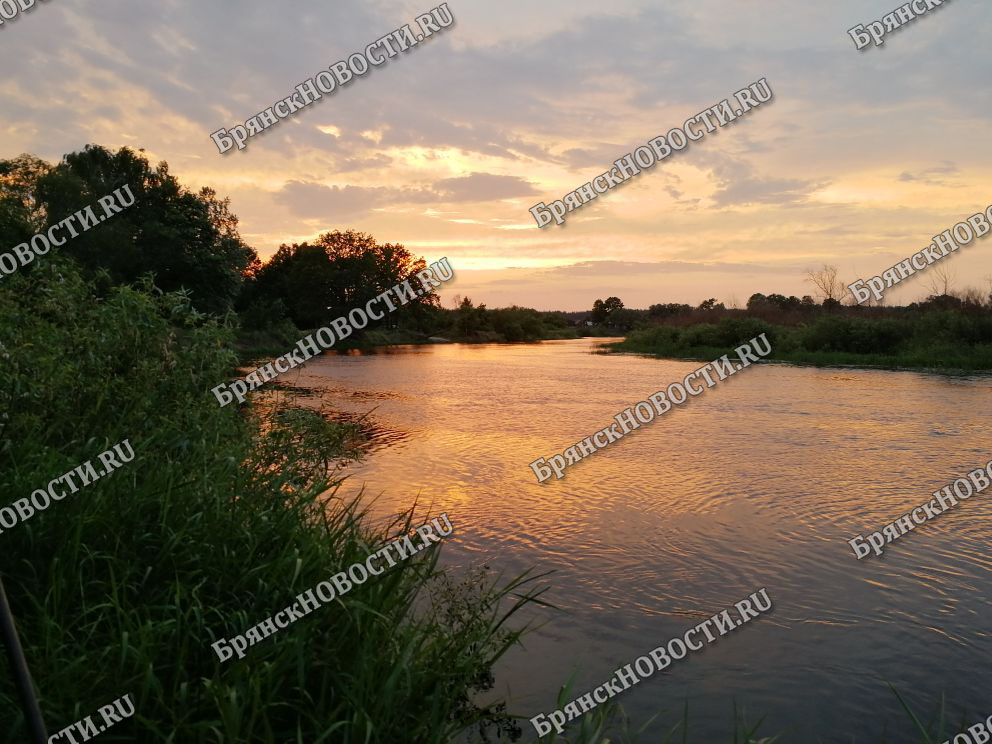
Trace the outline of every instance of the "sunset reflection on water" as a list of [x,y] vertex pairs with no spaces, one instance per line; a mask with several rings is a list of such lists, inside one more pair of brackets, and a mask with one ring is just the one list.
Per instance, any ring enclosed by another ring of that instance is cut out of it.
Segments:
[[857,561],[846,540],[881,527],[929,498],[932,491],[992,458],[992,437],[985,422],[990,409],[991,378],[764,364],[743,371],[568,469],[564,478],[539,484],[527,463],[560,451],[610,424],[614,415],[697,368],[700,363],[589,353],[598,341],[578,340],[526,345],[454,345],[399,347],[370,354],[324,355],[282,381],[323,392],[321,402],[348,415],[367,414],[371,443],[365,460],[350,468],[345,490],[376,496],[375,513],[389,516],[418,500],[424,510],[447,511],[455,528],[443,560],[455,567],[484,561],[509,575],[530,568],[555,571],[547,599],[565,611],[531,613],[549,622],[497,666],[497,691],[510,693],[512,711],[530,716],[553,709],[558,687],[574,673],[576,695],[593,688],[617,669],[764,585],[775,606],[764,616],[624,693],[620,701],[637,724],[663,709],[662,723],[672,724],[689,697],[691,731],[703,741],[727,740],[733,701],[766,718],[765,735],[787,730],[796,741],[876,741],[887,723],[889,732],[906,732],[907,718],[883,680],[893,680],[924,713],[943,690],[951,705],[981,713],[992,676],[977,660],[992,650],[992,565],[987,548],[992,532],[992,500],[981,494],[892,544],[882,557]]

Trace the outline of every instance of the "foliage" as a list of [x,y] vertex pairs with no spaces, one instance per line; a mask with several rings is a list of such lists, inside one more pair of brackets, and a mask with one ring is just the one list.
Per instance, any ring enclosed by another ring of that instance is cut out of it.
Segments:
[[623,302],[617,297],[610,296],[605,300],[598,299],[594,302],[591,315],[591,319],[594,323],[601,324],[609,324],[619,311],[624,309]]
[[229,210],[229,199],[220,200],[212,189],[202,188],[197,194],[179,184],[164,162],[153,169],[145,158],[127,147],[114,152],[91,144],[82,151],[68,154],[54,168],[27,162],[24,155],[14,161],[0,161],[0,171],[14,172],[22,186],[2,192],[4,214],[28,192],[34,204],[30,221],[33,231],[43,231],[79,210],[96,205],[98,200],[127,184],[135,197],[135,204],[75,238],[62,250],[83,266],[91,276],[104,270],[113,284],[133,282],[146,273],[154,274],[157,287],[166,291],[187,289],[197,309],[207,312],[221,312],[231,307],[241,287],[244,273],[257,258],[237,232],[238,219]]
[[717,323],[702,323],[680,327],[661,325],[632,332],[623,342],[613,345],[614,350],[696,358],[712,358],[732,351],[733,347],[765,332],[773,348],[769,358],[818,364],[874,364],[886,366],[975,369],[992,369],[992,315],[929,310],[897,317],[865,317],[823,314],[809,323],[793,327],[771,324],[759,318],[745,316],[724,318]]
[[[241,304],[284,302],[290,318],[299,328],[311,328],[323,325],[357,307],[363,307],[375,297],[426,268],[426,262],[399,244],[379,243],[370,235],[349,230],[324,233],[311,243],[284,245],[255,274]],[[415,276],[410,283],[415,290],[422,289],[426,293],[405,305],[398,305],[395,313],[388,313],[383,321],[371,321],[369,328],[396,322],[398,317],[412,314],[439,303],[436,293],[421,286]],[[387,305],[380,303],[376,309],[383,313]]]
[[[474,693],[490,684],[492,663],[519,638],[503,621],[534,595],[525,576],[511,581],[474,577],[471,592],[454,586],[437,566],[439,545],[419,554],[265,639],[242,659],[221,664],[209,645],[216,639],[239,634],[416,524],[414,510],[375,528],[357,501],[339,497],[333,468],[347,454],[354,432],[290,401],[262,419],[252,409],[220,408],[209,391],[233,365],[232,328],[193,310],[188,293],[162,293],[149,283],[99,292],[65,256],[49,256],[30,272],[7,276],[0,288],[0,490],[14,501],[126,437],[135,452],[135,460],[0,534],[1,568],[51,734],[124,694],[131,694],[138,714],[100,734],[108,742],[362,742],[446,743],[468,727],[506,725],[502,712],[473,705]],[[0,717],[5,743],[27,738],[5,660],[0,658]]]
[[0,161],[0,234],[9,245],[4,247],[4,253],[12,246],[28,241],[33,235],[45,226],[44,211],[38,200],[36,185],[41,177],[48,173],[51,167],[48,163],[28,154],[23,154],[15,158]]

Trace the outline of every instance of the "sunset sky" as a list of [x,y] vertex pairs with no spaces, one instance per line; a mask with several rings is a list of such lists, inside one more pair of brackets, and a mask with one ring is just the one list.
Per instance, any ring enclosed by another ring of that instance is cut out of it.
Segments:
[[[209,133],[236,124],[293,92],[297,84],[432,8],[431,0],[295,0],[291,2],[50,0],[1,26],[0,158],[29,152],[52,161],[89,143],[144,148],[151,161],[167,160],[174,175],[191,188],[209,185],[231,198],[245,239],[267,258],[282,242],[303,241],[327,230],[355,228],[407,246],[432,261],[447,255],[457,276],[444,290],[496,306],[514,303],[545,309],[588,309],[597,297],[617,295],[631,308],[672,301],[697,303],[708,297],[743,304],[752,291],[811,294],[802,270],[825,263],[838,264],[845,282],[869,277],[925,247],[934,235],[992,203],[992,54],[992,6],[979,0],[951,0],[886,37],[884,46],[857,51],[846,29],[881,18],[900,4],[895,0],[811,2],[678,0],[448,2],[454,25],[252,139],[245,150],[219,155]],[[774,92],[773,100],[569,216],[565,225],[538,229],[527,208],[562,196],[610,167],[615,159],[763,76]],[[992,235],[965,247],[947,261],[959,286],[990,287]],[[925,294],[926,271],[891,292],[890,301],[910,301]]]

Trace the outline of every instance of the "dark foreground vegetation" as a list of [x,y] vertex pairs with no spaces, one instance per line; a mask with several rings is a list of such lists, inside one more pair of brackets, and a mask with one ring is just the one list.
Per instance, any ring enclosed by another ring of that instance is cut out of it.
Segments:
[[[246,658],[220,662],[210,644],[244,632],[331,576],[432,516],[415,507],[386,524],[372,523],[361,501],[340,497],[340,465],[356,455],[356,430],[278,393],[263,406],[219,407],[209,389],[228,378],[238,360],[236,337],[247,332],[295,341],[297,326],[324,322],[320,302],[333,311],[349,303],[359,282],[385,288],[417,268],[420,258],[354,233],[327,233],[312,246],[287,247],[274,268],[266,270],[237,234],[237,220],[211,190],[188,191],[163,166],[154,169],[134,152],[89,148],[54,167],[28,157],[0,162],[0,247],[13,246],[126,183],[138,198],[134,207],[0,280],[0,507],[5,507],[126,438],[136,454],[130,463],[0,533],[0,567],[51,735],[127,694],[136,714],[100,734],[101,742],[375,744],[532,739],[532,732],[497,702],[479,702],[494,683],[492,665],[521,638],[517,612],[541,594],[529,577],[497,578],[470,569],[454,576],[438,567],[439,545],[403,562],[248,649]],[[396,327],[375,329],[378,333],[427,332],[429,318],[445,318],[452,335],[481,339],[491,333],[512,340],[575,330],[567,316],[515,309],[493,312],[463,301],[457,310],[441,311],[433,297],[400,310]],[[593,710],[568,735],[575,744],[636,740],[612,703]],[[0,657],[0,743],[28,741],[6,657]],[[300,281],[314,273],[311,302],[297,305],[285,274],[296,266]],[[759,741],[737,716],[727,722],[735,742]],[[684,717],[666,741],[689,741]]]
[[[359,504],[336,497],[335,464],[348,455],[353,431],[314,412],[284,404],[262,422],[251,412],[219,407],[209,393],[234,363],[232,331],[193,310],[184,294],[160,292],[150,285],[99,290],[67,260],[51,257],[29,273],[7,277],[0,293],[3,381],[0,399],[0,485],[4,507],[126,437],[137,455],[132,463],[0,534],[0,565],[51,734],[129,692],[137,714],[100,735],[108,742],[447,742],[464,729],[511,730],[510,722],[497,710],[473,706],[474,694],[491,686],[491,665],[518,637],[502,622],[522,600],[500,602],[509,593],[528,597],[527,585],[479,576],[455,581],[437,567],[438,546],[387,571],[249,649],[247,658],[221,664],[209,645],[216,639],[242,633],[317,584],[373,551],[426,515],[412,512],[385,526],[373,527]],[[0,663],[0,742],[27,741],[5,658]]]
[[[359,307],[426,266],[424,259],[415,257],[401,245],[377,243],[371,235],[339,231],[323,234],[311,243],[284,245],[266,264],[252,266],[235,304],[240,311],[243,342],[248,346],[269,339],[291,344],[304,335],[299,329],[315,329],[355,307]],[[517,307],[490,309],[483,304],[476,306],[469,297],[459,298],[455,309],[445,309],[433,291],[371,323],[345,340],[345,348],[404,343],[423,343],[433,339],[463,342],[513,342],[575,337],[574,325],[562,314]]]
[[[5,250],[127,182],[138,199],[134,207],[0,280],[0,506],[7,506],[126,438],[137,455],[131,463],[0,533],[0,567],[51,735],[127,693],[137,713],[100,734],[107,742],[450,742],[462,731],[489,738],[520,733],[498,704],[477,705],[478,695],[493,686],[492,665],[520,636],[506,621],[536,595],[528,578],[500,579],[476,570],[455,578],[438,568],[439,545],[416,555],[253,646],[245,659],[221,663],[209,644],[241,633],[430,516],[415,507],[385,525],[370,521],[363,502],[338,496],[340,465],[355,454],[356,430],[282,396],[276,405],[219,408],[209,391],[237,366],[238,304],[248,316],[274,297],[259,280],[263,267],[237,234],[236,220],[210,190],[188,192],[163,165],[153,169],[136,153],[88,148],[53,167],[30,157],[0,162],[0,233]],[[0,743],[28,740],[7,660],[0,655]],[[380,275],[388,287],[419,263],[397,246],[371,247],[366,242],[364,254],[394,258]],[[343,266],[362,260],[350,247],[363,236],[345,233],[338,253]],[[264,323],[266,332],[291,333],[286,315]],[[429,297],[421,306],[402,309],[412,318],[432,305]],[[368,282],[372,269],[350,280]]]

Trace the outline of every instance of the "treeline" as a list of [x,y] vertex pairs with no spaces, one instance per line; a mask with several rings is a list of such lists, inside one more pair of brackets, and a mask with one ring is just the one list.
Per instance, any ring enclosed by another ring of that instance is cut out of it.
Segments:
[[612,345],[613,350],[696,358],[719,356],[762,332],[774,342],[770,358],[801,363],[842,364],[943,369],[992,370],[992,285],[987,292],[972,287],[955,292],[953,277],[946,266],[933,267],[921,283],[927,293],[922,300],[903,306],[857,305],[835,266],[825,265],[819,269],[805,271],[805,280],[813,286],[818,297],[755,293],[750,296],[744,309],[728,308],[713,297],[695,306],[677,303],[657,303],[644,310],[628,310],[617,296],[595,301],[589,317],[594,335],[628,335],[624,342]]
[[[314,241],[284,246],[265,264],[239,234],[237,217],[230,209],[229,199],[220,199],[212,188],[193,191],[181,184],[164,161],[154,168],[142,154],[125,147],[115,153],[93,144],[53,165],[28,154],[0,162],[0,231],[9,247],[25,241],[126,184],[135,196],[135,205],[71,241],[61,252],[80,265],[85,277],[97,278],[105,288],[134,283],[146,275],[163,292],[184,291],[197,311],[218,315],[237,312],[246,331],[318,327],[426,267],[425,262],[398,244],[379,244],[370,236],[352,232],[327,232]],[[398,317],[419,317],[425,308],[438,306],[437,294],[429,292],[397,310]]]
[[[196,311],[237,320],[241,345],[258,349],[293,343],[302,331],[322,326],[426,268],[426,261],[399,244],[377,242],[373,236],[353,231],[328,231],[311,241],[282,245],[266,263],[242,238],[228,199],[221,199],[212,188],[190,189],[180,183],[164,161],[154,168],[141,153],[125,147],[115,152],[92,144],[52,165],[30,154],[0,161],[0,233],[5,251],[26,241],[123,186],[130,186],[136,204],[72,240],[61,252],[106,291],[115,286],[134,284],[146,276],[162,292],[184,291]],[[457,341],[521,341],[574,336],[574,324],[559,313],[544,313],[521,307],[490,309],[464,298],[455,309],[442,309],[439,297],[432,289],[357,332],[348,341],[357,345],[392,342],[415,342],[438,336]],[[29,273],[35,268],[29,264],[17,270]]]
[[956,311],[972,316],[992,313],[992,291],[986,296],[973,288],[960,293],[949,290],[945,293],[932,294],[921,300],[904,306],[861,306],[842,303],[831,298],[818,302],[809,295],[802,297],[755,293],[748,299],[745,309],[729,308],[712,297],[697,306],[681,303],[661,303],[651,305],[647,310],[626,308],[618,297],[611,297],[606,300],[596,300],[592,311],[566,315],[588,320],[594,331],[604,331],[612,334],[651,327],[660,324],[682,326],[716,322],[725,318],[753,317],[783,325],[802,325],[822,316],[866,318],[918,317],[920,313],[932,311]]
[[[425,261],[398,244],[378,244],[371,235],[348,231],[323,234],[311,243],[283,245],[268,262],[250,273],[238,304],[244,337],[257,333],[279,336],[279,330],[289,326],[297,336],[300,329],[313,329],[365,303],[387,289],[426,267]],[[430,292],[376,321],[347,341],[349,345],[423,342],[430,339],[464,342],[514,342],[577,337],[577,324],[559,312],[544,312],[518,306],[490,309],[484,304],[475,305],[470,298],[455,297],[455,309],[444,308],[435,292]]]
[[432,315],[431,320],[440,335],[450,340],[465,342],[508,342],[531,341],[543,339],[576,338],[581,329],[562,312],[544,312],[517,306],[489,310],[484,303],[476,306],[470,298],[455,297],[455,310],[440,309]]

